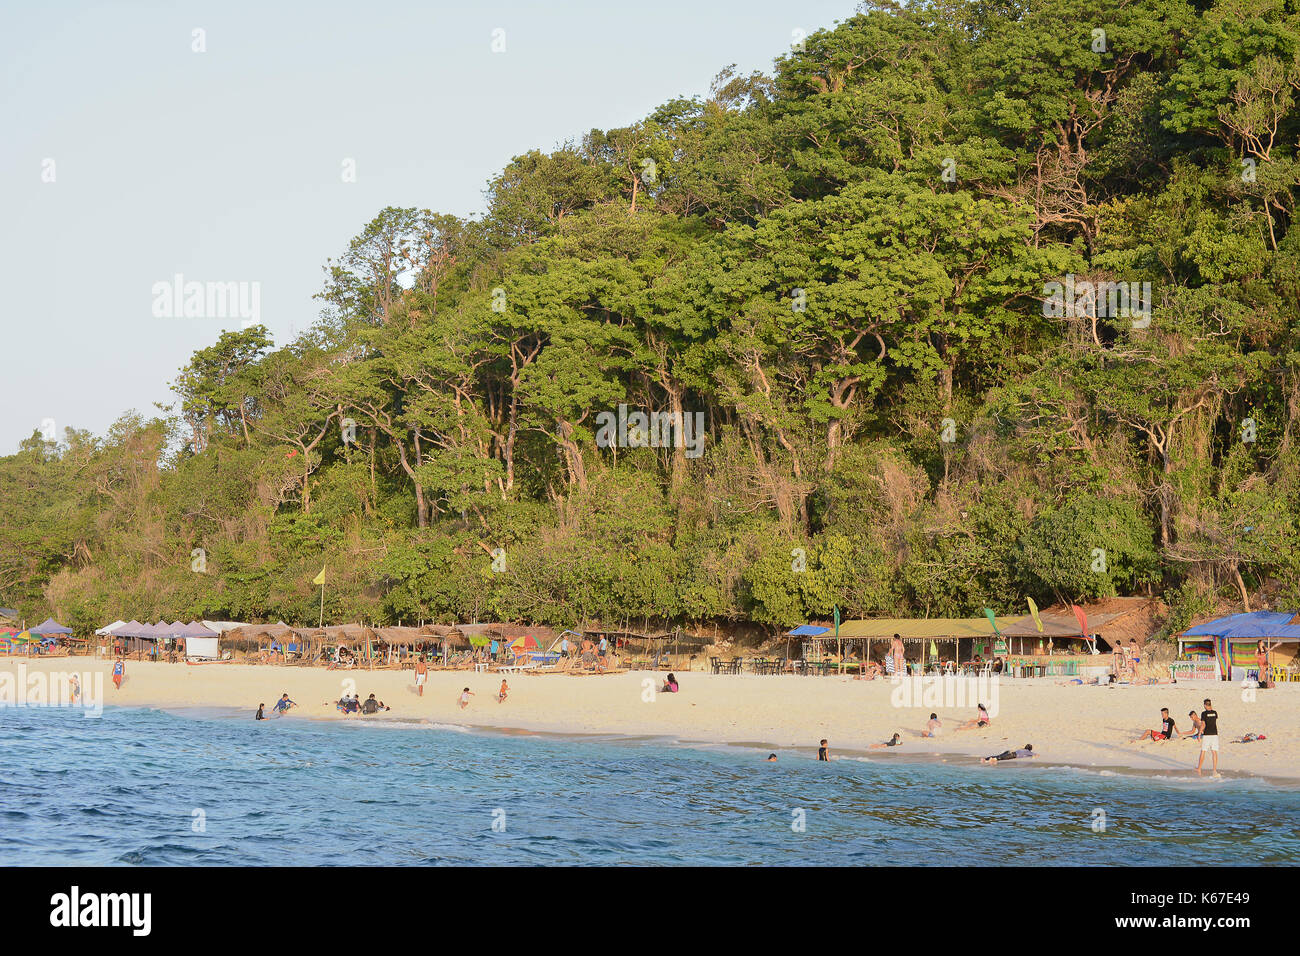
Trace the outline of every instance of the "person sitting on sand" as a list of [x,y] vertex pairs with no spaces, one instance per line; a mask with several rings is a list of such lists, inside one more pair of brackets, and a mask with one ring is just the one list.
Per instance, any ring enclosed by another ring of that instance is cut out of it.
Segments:
[[829,756],[828,739],[821,739],[818,751],[817,761],[829,761]]
[[371,715],[379,712],[380,708],[380,704],[376,699],[376,695],[372,693],[361,707],[361,714]]
[[267,719],[264,713],[265,704],[260,702],[255,716],[255,720],[263,720]]
[[1191,722],[1193,732],[1188,735],[1192,740],[1199,740],[1202,734],[1204,725],[1195,711],[1189,711],[1189,718]]
[[1038,756],[1032,752],[1032,744],[1027,743],[1022,749],[1011,751],[1012,750],[1005,751],[998,755],[981,759],[981,763],[988,764],[996,764],[997,762],[1021,758],[1029,758]]
[[1140,736],[1129,743],[1135,743],[1149,738],[1154,741],[1165,741],[1175,739],[1179,736],[1175,724],[1169,713],[1168,708],[1161,708],[1161,730],[1147,730]]
[[986,708],[982,703],[977,706],[977,717],[967,721],[956,729],[963,730],[975,728],[983,728],[989,726],[991,721]]
[[661,689],[661,693],[679,693],[679,686],[674,674],[669,673],[665,682]]
[[936,714],[932,713],[926,725],[926,729],[922,737],[934,738],[938,736],[942,728],[942,724]]
[[506,680],[503,679],[500,686],[497,697],[498,703],[504,702],[508,695],[510,689]]
[[465,687],[462,692],[459,699],[459,706],[463,711],[469,704],[469,698],[476,695],[467,687]]
[[870,745],[870,749],[882,749],[888,747],[894,747],[901,746],[902,741],[899,733],[895,733],[890,740],[882,743],[874,744]]
[[277,717],[282,717],[291,707],[296,706],[296,702],[291,701],[287,693],[283,693],[281,698],[276,703],[274,709]]

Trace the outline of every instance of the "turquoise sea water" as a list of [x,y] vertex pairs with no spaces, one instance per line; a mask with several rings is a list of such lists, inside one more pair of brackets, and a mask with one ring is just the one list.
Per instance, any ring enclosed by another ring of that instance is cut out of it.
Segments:
[[[85,719],[70,710],[0,709],[0,865],[143,865],[598,864],[811,865],[1300,864],[1300,789],[1249,780],[1199,781],[1032,765],[985,768],[977,765],[843,759],[818,764],[809,754],[787,753],[770,765],[754,749],[696,749],[659,743],[480,733],[395,722],[315,722],[291,718],[255,722],[246,714],[176,714],[144,709],[109,709],[101,719]],[[1097,809],[1105,812],[1105,832],[1094,830]]]

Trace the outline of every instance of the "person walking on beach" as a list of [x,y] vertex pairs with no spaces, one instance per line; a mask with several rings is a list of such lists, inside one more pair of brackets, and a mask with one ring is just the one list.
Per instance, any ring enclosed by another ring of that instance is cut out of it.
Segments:
[[497,697],[498,703],[504,702],[507,698],[510,689],[506,680],[503,678]]
[[418,696],[422,696],[424,687],[428,676],[428,666],[425,659],[421,658],[417,660],[415,667],[415,680]]
[[459,705],[462,710],[466,708],[469,704],[469,698],[476,695],[467,687],[465,687],[460,696]]
[[119,657],[113,666],[112,677],[115,689],[119,690],[124,676],[124,661]]
[[817,759],[819,761],[829,761],[829,756],[828,739],[821,739]]
[[76,674],[72,674],[69,681],[70,699],[70,704],[75,705],[79,703],[81,696],[81,689],[79,680]]
[[1217,725],[1217,712],[1213,708],[1211,700],[1207,698],[1203,701],[1204,709],[1200,716],[1202,727],[1201,750],[1196,768],[1198,776],[1201,775],[1204,758],[1207,752],[1212,752],[1213,774],[1216,778],[1220,776],[1217,768],[1219,753],[1219,735]]
[[287,693],[283,693],[281,698],[277,701],[274,708],[277,718],[283,716],[291,707],[296,706],[296,702],[292,702]]
[[1168,708],[1161,708],[1161,730],[1148,730],[1129,743],[1134,743],[1145,740],[1149,737],[1152,741],[1166,741],[1178,738],[1178,734],[1174,720],[1170,716]]

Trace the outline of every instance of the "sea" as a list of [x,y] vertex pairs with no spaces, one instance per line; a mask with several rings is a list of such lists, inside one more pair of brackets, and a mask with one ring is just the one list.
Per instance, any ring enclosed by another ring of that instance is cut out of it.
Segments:
[[1251,778],[1195,779],[1188,776],[1038,765],[1026,760],[987,768],[972,759],[918,760],[845,756],[819,763],[813,751],[784,751],[767,763],[767,747],[703,746],[649,738],[574,737],[485,731],[377,718],[325,722],[293,717],[255,722],[243,711],[107,708],[98,720],[64,708],[0,708],[0,866],[498,865],[811,866],[850,865],[1292,865],[1300,863],[1300,787]]

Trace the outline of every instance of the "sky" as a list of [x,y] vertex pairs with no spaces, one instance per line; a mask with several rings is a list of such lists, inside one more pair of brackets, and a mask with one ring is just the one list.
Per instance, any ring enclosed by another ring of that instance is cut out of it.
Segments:
[[[280,345],[311,325],[319,314],[324,265],[384,206],[412,206],[466,217],[484,212],[484,186],[515,156],[534,148],[549,150],[592,129],[627,126],[672,97],[706,95],[712,78],[725,66],[767,71],[795,39],[853,15],[853,1],[664,0],[651,4],[504,2],[276,3],[223,0],[209,3],[5,4],[0,16],[0,278],[5,389],[0,408],[0,454],[10,454],[37,429],[62,437],[67,426],[102,433],[128,409],[149,416],[176,399],[169,386],[191,355],[255,312]],[[167,300],[179,274],[183,283],[238,283],[245,310],[205,303],[197,317]]]

